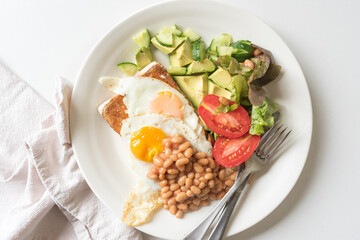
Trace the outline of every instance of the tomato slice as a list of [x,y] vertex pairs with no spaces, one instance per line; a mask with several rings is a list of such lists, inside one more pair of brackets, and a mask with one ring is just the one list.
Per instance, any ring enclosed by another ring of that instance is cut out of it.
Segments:
[[248,159],[252,154],[258,145],[260,140],[260,136],[256,135],[251,135],[248,133],[240,137],[241,138],[232,139],[224,137],[219,137],[215,142],[212,153],[216,163],[228,168],[240,165],[242,163]]
[[[211,94],[204,97],[198,109],[199,114],[207,126],[214,132],[219,135],[224,136],[230,138],[237,138],[249,131],[251,123],[250,118],[247,112],[243,107],[239,105],[238,108],[232,111],[225,113],[220,112],[216,113],[217,108],[220,106],[219,97],[215,95]],[[236,103],[230,100],[230,106]]]

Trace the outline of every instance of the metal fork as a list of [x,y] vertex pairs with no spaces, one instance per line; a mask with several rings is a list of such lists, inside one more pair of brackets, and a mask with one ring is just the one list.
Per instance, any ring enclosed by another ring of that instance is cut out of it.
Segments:
[[221,215],[218,219],[215,226],[210,234],[208,239],[215,240],[221,239],[225,231],[232,212],[235,206],[237,201],[251,176],[256,172],[261,170],[276,152],[292,131],[287,131],[287,128],[282,129],[283,125],[278,127],[278,121],[274,126],[267,131],[261,139],[258,146],[250,158],[246,162],[246,167],[244,171],[239,170],[236,181],[233,186],[211,211],[193,230],[181,239],[188,240],[196,240],[203,239],[214,221],[220,212]]

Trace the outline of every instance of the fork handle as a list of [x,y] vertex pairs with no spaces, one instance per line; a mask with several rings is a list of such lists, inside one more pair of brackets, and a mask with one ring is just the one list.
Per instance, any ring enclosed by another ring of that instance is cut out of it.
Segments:
[[222,239],[223,235],[225,232],[228,223],[236,204],[246,185],[252,174],[251,172],[243,181],[239,187],[231,197],[228,201],[224,208],[224,209],[221,213],[220,217],[218,218],[216,223],[211,233],[208,238],[208,240],[217,240]]

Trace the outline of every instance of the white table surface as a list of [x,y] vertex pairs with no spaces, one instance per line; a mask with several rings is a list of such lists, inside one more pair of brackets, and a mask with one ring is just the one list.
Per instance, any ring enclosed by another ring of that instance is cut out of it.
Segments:
[[[360,46],[360,24],[360,1],[307,1],[301,0],[289,1],[283,0],[235,1],[226,0],[253,13],[265,21],[279,34],[292,50],[301,65],[309,86],[313,104],[314,128],[310,152],[303,172],[291,193],[275,211],[259,223],[247,230],[230,238],[235,239],[360,239],[360,154],[355,152],[360,149]],[[139,9],[161,1],[137,0],[128,1],[112,0],[105,1],[87,0],[78,1],[64,0],[49,1],[43,0],[14,0],[10,1],[0,0],[0,62],[25,80],[46,99],[52,102],[55,85],[55,75],[61,75],[74,83],[80,67],[94,44],[115,24]],[[144,239],[156,239],[146,235]]]

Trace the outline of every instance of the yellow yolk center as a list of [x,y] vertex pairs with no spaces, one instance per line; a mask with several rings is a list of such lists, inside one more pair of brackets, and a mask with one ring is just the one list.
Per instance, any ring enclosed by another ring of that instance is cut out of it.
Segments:
[[154,156],[162,152],[163,150],[162,141],[166,136],[164,132],[161,129],[153,127],[144,127],[132,133],[130,143],[130,148],[133,155],[138,159],[147,162],[152,162]]
[[150,113],[154,113],[168,115],[178,118],[183,119],[183,111],[184,107],[182,102],[180,98],[175,94],[169,91],[161,91],[163,92],[159,92],[151,102],[149,108]]

